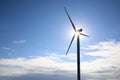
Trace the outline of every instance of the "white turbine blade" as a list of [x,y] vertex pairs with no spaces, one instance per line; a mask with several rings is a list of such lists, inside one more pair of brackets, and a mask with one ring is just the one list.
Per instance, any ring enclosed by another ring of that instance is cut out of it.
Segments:
[[66,54],[67,55],[71,46],[72,43],[75,37],[75,35],[73,35],[72,39],[69,46],[67,51]]
[[81,33],[80,34],[84,36],[89,37],[88,35]]
[[76,30],[75,26],[70,17],[68,11],[67,13],[67,9],[64,7],[66,13],[71,23],[74,30],[76,31]]

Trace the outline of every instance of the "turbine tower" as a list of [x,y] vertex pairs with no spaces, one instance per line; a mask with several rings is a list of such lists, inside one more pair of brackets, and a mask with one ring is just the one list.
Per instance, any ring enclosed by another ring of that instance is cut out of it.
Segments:
[[66,13],[71,23],[74,30],[76,34],[74,34],[70,43],[67,51],[66,54],[67,55],[71,46],[72,43],[76,35],[77,37],[77,80],[81,80],[80,67],[80,35],[82,35],[88,37],[90,37],[88,35],[81,33],[82,31],[82,29],[76,29],[76,28],[69,15],[66,8],[64,7]]

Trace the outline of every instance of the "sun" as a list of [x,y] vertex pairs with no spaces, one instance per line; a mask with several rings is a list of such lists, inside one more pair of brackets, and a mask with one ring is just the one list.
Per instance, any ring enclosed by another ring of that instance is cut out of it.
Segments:
[[74,36],[78,36],[80,34],[77,30],[74,34],[76,35]]
[[70,38],[71,36],[75,35],[76,37],[80,35],[79,31],[70,30],[69,33]]

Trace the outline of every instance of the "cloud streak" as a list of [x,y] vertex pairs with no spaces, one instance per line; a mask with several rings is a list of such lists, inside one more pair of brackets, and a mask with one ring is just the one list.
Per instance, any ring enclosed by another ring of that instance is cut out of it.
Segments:
[[15,52],[15,49],[14,49],[7,47],[2,47],[3,50],[12,51],[10,52]]
[[26,43],[26,40],[14,40],[13,43],[16,44],[22,44]]

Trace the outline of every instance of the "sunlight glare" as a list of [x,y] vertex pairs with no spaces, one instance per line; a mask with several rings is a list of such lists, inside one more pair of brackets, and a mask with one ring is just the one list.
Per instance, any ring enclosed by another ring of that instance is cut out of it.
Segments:
[[76,35],[74,36],[78,36],[80,34],[77,30],[74,34]]

